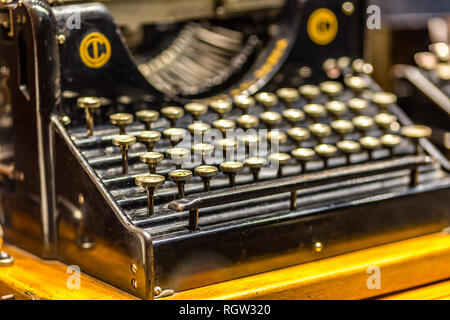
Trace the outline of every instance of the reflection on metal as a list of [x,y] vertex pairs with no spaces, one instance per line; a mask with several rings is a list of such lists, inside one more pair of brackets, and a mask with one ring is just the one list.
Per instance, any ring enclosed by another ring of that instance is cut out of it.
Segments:
[[7,253],[6,252],[2,252],[1,250],[3,243],[3,230],[0,224],[0,267],[5,266],[9,266],[13,264],[14,260],[14,258]]

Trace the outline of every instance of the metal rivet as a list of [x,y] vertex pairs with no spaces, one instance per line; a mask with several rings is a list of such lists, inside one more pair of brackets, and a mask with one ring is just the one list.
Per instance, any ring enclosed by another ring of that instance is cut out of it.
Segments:
[[137,280],[134,278],[132,278],[131,281],[131,285],[133,289],[137,289],[138,283],[137,285]]
[[160,287],[155,287],[154,290],[154,295],[157,296],[160,294],[161,294],[162,290]]
[[137,272],[137,265],[133,263],[130,265],[131,272],[134,274],[138,273]]
[[59,34],[57,37],[58,43],[62,45],[63,44],[64,44],[66,40],[66,36],[62,34]]
[[320,253],[322,251],[323,247],[322,243],[321,242],[317,242],[314,244],[314,248],[315,252]]

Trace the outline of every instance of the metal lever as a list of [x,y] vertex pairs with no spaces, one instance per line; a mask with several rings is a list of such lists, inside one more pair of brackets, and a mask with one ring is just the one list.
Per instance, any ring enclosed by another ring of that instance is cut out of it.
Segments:
[[198,224],[199,209],[242,201],[253,198],[259,198],[287,192],[291,192],[291,210],[295,209],[297,193],[299,189],[319,186],[359,178],[401,170],[411,169],[411,180],[410,185],[414,187],[417,183],[417,168],[421,166],[431,164],[432,160],[429,156],[421,155],[415,156],[408,156],[397,159],[393,159],[341,168],[337,168],[314,173],[308,173],[294,177],[272,180],[240,187],[224,189],[219,191],[211,192],[188,196],[171,202],[168,207],[172,210],[180,212],[189,211],[190,215],[189,229],[193,231],[197,230]]

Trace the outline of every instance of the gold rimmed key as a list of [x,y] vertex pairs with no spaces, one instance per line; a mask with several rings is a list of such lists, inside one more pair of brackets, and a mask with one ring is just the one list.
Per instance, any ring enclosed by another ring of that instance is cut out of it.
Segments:
[[361,138],[360,138],[359,142],[362,147],[366,150],[367,150],[368,154],[369,160],[373,160],[373,151],[381,148],[382,144],[379,138],[371,136],[365,136]]
[[320,89],[318,86],[314,85],[303,85],[298,88],[298,89],[301,96],[305,97],[306,100],[310,103],[321,94]]
[[172,128],[176,127],[176,123],[178,119],[179,119],[184,116],[184,112],[183,108],[176,106],[166,106],[168,107],[163,107],[160,111],[163,116],[169,121]]
[[230,187],[234,187],[235,185],[235,178],[237,174],[243,170],[243,165],[241,162],[233,161],[227,161],[220,164],[220,168],[223,173],[229,177],[229,181]]
[[369,102],[367,100],[360,98],[353,98],[347,101],[347,106],[355,113],[360,115],[361,114],[366,110],[367,110],[369,106]]
[[274,126],[281,123],[282,121],[282,117],[280,114],[280,113],[272,111],[267,111],[262,113],[261,112],[260,117],[261,121],[265,124],[268,129],[268,130],[272,130]]
[[161,138],[161,133],[157,131],[141,131],[137,136],[138,141],[146,145],[147,149],[149,152],[153,151],[154,146],[156,142],[158,142]]
[[314,147],[314,149],[318,156],[321,157],[324,163],[324,167],[326,170],[329,166],[329,162],[328,161],[331,157],[335,156],[338,150],[334,145],[326,144],[320,144]]
[[247,129],[249,129],[258,127],[259,123],[259,118],[253,115],[245,114],[240,116],[239,116],[236,121],[241,128],[249,130]]
[[214,145],[205,143],[197,143],[199,144],[194,144],[191,148],[193,153],[196,155],[200,155],[201,157],[201,162],[202,164],[206,164],[206,157],[210,156],[214,151]]
[[244,95],[237,95],[233,97],[233,102],[235,106],[242,110],[242,113],[245,114],[247,113],[249,109],[255,106],[255,100],[253,97]]
[[183,140],[187,133],[186,129],[180,128],[168,128],[163,131],[163,136],[168,139],[169,139],[171,144],[173,147],[175,146]]
[[136,185],[146,189],[147,193],[147,215],[150,216],[154,214],[154,192],[156,188],[161,186],[163,185],[165,181],[165,177],[161,175],[151,174],[149,175],[144,175],[136,177],[135,180]]
[[115,137],[112,139],[113,145],[120,147],[122,156],[122,173],[127,175],[128,171],[128,153],[129,147],[135,143],[136,141],[136,137],[127,135],[119,135]]
[[261,137],[259,135],[253,134],[245,134],[239,138],[241,142],[245,145],[246,153],[246,155],[250,156],[255,150],[254,151],[261,141]]
[[213,122],[213,126],[220,131],[225,136],[227,131],[230,130],[234,130],[236,126],[236,124],[233,120],[227,119],[218,119]]
[[267,164],[267,159],[259,157],[251,157],[246,159],[245,160],[245,166],[249,167],[252,173],[254,182],[258,182],[259,180],[259,174],[261,170],[261,168],[265,167]]
[[299,91],[294,88],[281,88],[276,91],[277,96],[289,107],[296,101],[299,99]]
[[386,112],[389,106],[396,103],[397,102],[397,98],[395,94],[388,92],[374,92],[372,96],[372,102],[376,104],[381,110],[382,112]]
[[256,101],[259,103],[267,110],[277,105],[278,103],[278,98],[276,95],[276,94],[269,92],[261,92],[255,95],[255,97]]
[[291,158],[290,154],[284,153],[273,153],[268,156],[268,160],[274,165],[278,167],[277,173],[277,177],[280,178],[283,176],[283,170],[282,172],[283,166],[284,166],[290,162]]
[[156,121],[159,119],[159,112],[152,110],[140,110],[135,113],[137,120],[145,125],[145,130],[150,131],[151,129],[151,125]]
[[326,109],[323,105],[317,104],[307,104],[303,106],[303,111],[316,122],[322,117],[326,115]]
[[278,145],[283,144],[287,141],[287,137],[286,133],[283,132],[278,130],[270,130],[272,131],[268,132],[267,137],[268,142],[272,145]]
[[449,44],[442,42],[437,42],[439,43],[434,43],[430,45],[429,44],[429,49],[436,57],[440,62],[448,62],[450,59],[450,49]]
[[383,129],[385,133],[389,133],[388,132],[390,129],[392,124],[397,121],[397,117],[395,115],[387,113],[380,113],[376,115],[375,115],[374,119],[376,124]]
[[291,151],[292,156],[300,163],[301,169],[301,173],[305,173],[306,171],[306,166],[307,162],[311,160],[315,157],[316,153],[313,149],[307,148],[298,148]]
[[283,117],[289,122],[291,126],[295,126],[297,122],[303,121],[305,118],[305,114],[302,110],[298,109],[288,108],[290,109],[285,109],[282,113]]
[[238,143],[235,139],[227,138],[223,139],[221,139],[217,141],[217,145],[222,149],[223,153],[223,157],[224,161],[227,161],[229,158],[229,153],[233,152],[237,149]]
[[85,113],[87,130],[86,132],[87,136],[92,136],[93,134],[94,126],[93,111],[101,107],[101,99],[96,97],[82,97],[78,98],[77,103],[78,107],[85,110]]
[[166,151],[166,153],[167,157],[171,160],[174,165],[176,169],[181,169],[182,164],[188,159],[189,159],[191,153],[188,149],[184,148],[176,147],[175,148],[171,148]]
[[184,108],[188,113],[192,115],[195,121],[196,121],[200,120],[201,116],[207,113],[208,109],[208,105],[204,103],[198,102],[192,102],[185,105]]
[[216,176],[218,173],[218,168],[214,166],[206,165],[201,165],[203,166],[199,166],[194,169],[194,174],[202,178],[204,186],[204,192],[208,192],[211,191],[210,182],[212,177]]
[[352,119],[352,121],[355,127],[364,135],[365,135],[368,130],[373,127],[374,123],[374,122],[373,118],[366,116],[357,116]]
[[288,135],[300,148],[301,143],[306,140],[309,139],[310,135],[310,133],[307,129],[300,127],[293,127],[288,130]]
[[319,87],[320,91],[327,95],[330,100],[331,100],[343,92],[343,86],[340,82],[334,81],[326,81],[321,83],[320,82]]
[[341,101],[333,100],[328,102],[327,102],[325,106],[328,112],[338,119],[347,112],[347,107],[345,103]]
[[323,139],[331,134],[331,128],[327,124],[319,123],[313,123],[315,124],[311,124],[308,129],[317,139],[320,145],[323,141]]
[[344,78],[344,82],[346,85],[348,87],[353,91],[355,95],[358,95],[362,93],[367,87],[367,83],[365,79],[359,76],[349,76]]
[[179,199],[184,198],[185,194],[185,189],[184,187],[186,182],[191,179],[193,175],[191,171],[189,170],[181,169],[177,169],[172,171],[169,173],[169,179],[173,181],[177,184],[178,190],[178,197]]
[[402,139],[400,136],[391,134],[384,134],[380,139],[382,145],[388,149],[389,149],[391,158],[393,155],[394,157],[395,151],[395,147],[401,144],[402,140]]
[[158,152],[147,152],[141,155],[140,156],[140,161],[146,164],[147,164],[148,168],[150,174],[155,174],[156,172],[156,168],[158,163],[162,162],[164,159],[164,155]]
[[411,126],[406,126],[401,129],[401,131],[402,135],[412,140],[413,140],[414,144],[415,144],[416,154],[419,154],[421,151],[420,146],[419,139],[424,138],[428,138],[430,137],[432,133],[432,129],[430,127],[422,125],[409,125]]
[[340,135],[341,139],[344,139],[346,135],[350,133],[354,130],[354,126],[352,122],[348,120],[340,119],[339,120],[335,120],[331,122],[331,128],[335,131]]
[[134,117],[132,114],[126,113],[113,113],[115,114],[111,114],[109,118],[111,123],[119,128],[119,131],[120,135],[125,135],[126,131],[126,127],[134,121]]
[[347,162],[347,164],[351,164],[351,155],[360,151],[361,147],[361,146],[358,142],[350,140],[342,140],[338,142],[337,141],[336,147],[345,155]]
[[233,105],[231,100],[228,96],[227,98],[216,98],[209,101],[209,105],[212,110],[218,114],[220,118],[224,118],[226,114],[230,111],[231,111]]
[[195,122],[188,125],[188,129],[191,134],[195,136],[196,135],[200,135],[203,140],[204,133],[205,134],[209,129],[210,131],[211,127],[209,124],[202,122]]

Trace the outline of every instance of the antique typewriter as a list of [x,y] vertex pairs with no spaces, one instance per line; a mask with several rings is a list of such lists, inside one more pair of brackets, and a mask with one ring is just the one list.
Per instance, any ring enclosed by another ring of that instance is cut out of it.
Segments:
[[73,1],[7,0],[0,3],[1,30],[0,51],[2,102],[1,117],[0,216],[7,240],[43,257],[56,258],[141,298],[159,298],[189,289],[442,230],[450,224],[448,161],[427,138],[432,134],[430,127],[414,124],[396,104],[396,95],[382,91],[370,77],[373,67],[362,59],[365,3],[361,1],[316,0],[304,1],[226,1],[109,1],[99,2]]

